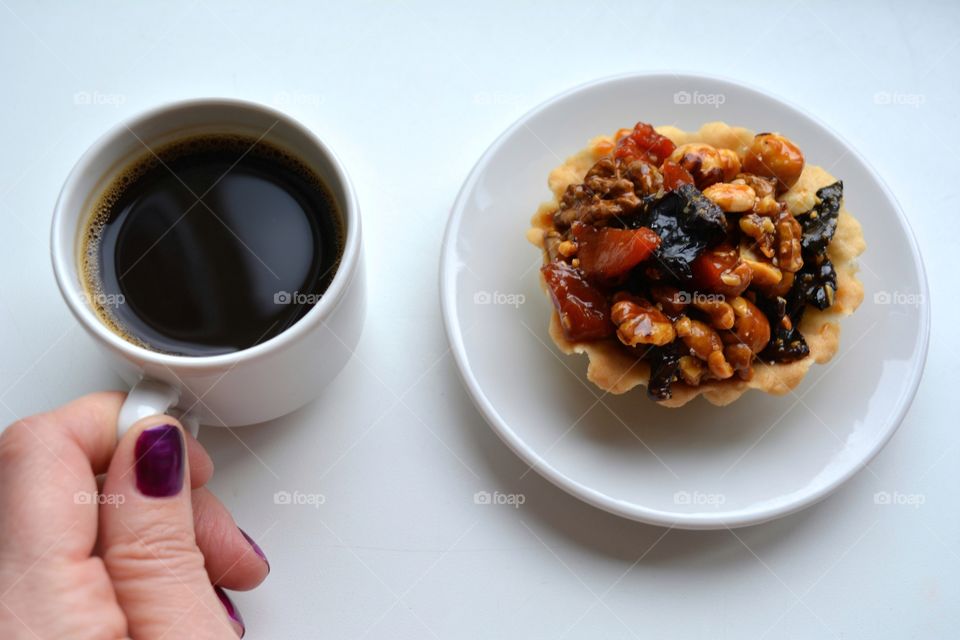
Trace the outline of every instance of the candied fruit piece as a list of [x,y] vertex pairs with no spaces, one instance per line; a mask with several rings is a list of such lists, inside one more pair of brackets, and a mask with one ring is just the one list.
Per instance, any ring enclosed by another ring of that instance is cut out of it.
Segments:
[[676,147],[670,139],[656,132],[650,124],[638,122],[631,133],[623,137],[618,142],[614,154],[616,158],[641,158],[649,160],[658,166],[673,152]]
[[681,185],[685,184],[694,185],[694,179],[688,170],[676,162],[667,159],[663,164],[661,170],[663,177],[663,187],[665,191],[671,191],[675,190]]
[[613,334],[615,328],[610,319],[610,306],[604,294],[586,281],[579,271],[564,262],[554,261],[543,266],[541,270],[560,318],[562,329],[567,339],[573,341],[586,341],[602,339]]
[[707,250],[697,256],[692,265],[693,277],[697,288],[734,297],[743,292],[750,284],[752,277],[752,272],[747,264],[742,261],[738,250],[727,243],[723,243],[717,246]]
[[627,273],[635,266],[649,258],[659,245],[660,237],[649,228],[641,227],[636,229],[598,228],[575,222],[571,230],[578,247],[577,256],[580,261],[579,266],[587,278],[603,280],[614,279]]

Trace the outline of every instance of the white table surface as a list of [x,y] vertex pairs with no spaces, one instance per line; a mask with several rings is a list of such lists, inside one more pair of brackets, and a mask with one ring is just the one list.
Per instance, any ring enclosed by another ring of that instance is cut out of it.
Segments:
[[[356,357],[315,403],[275,423],[231,431],[210,429],[200,435],[218,466],[212,487],[268,553],[274,570],[260,589],[235,596],[253,638],[759,638],[960,638],[960,428],[950,399],[959,376],[957,257],[960,209],[956,188],[960,46],[960,5],[946,2],[838,7],[806,0],[733,8],[727,3],[536,2],[522,9],[507,1],[457,10],[441,2],[270,3],[262,9],[237,2],[41,3],[0,0],[1,139],[0,416],[5,423],[90,391],[120,386],[60,300],[48,262],[47,231],[54,200],[70,167],[94,138],[121,119],[162,102],[197,96],[233,96],[274,104],[310,126],[339,151],[355,182],[363,209],[370,311]],[[933,298],[933,336],[924,382],[902,427],[877,459],[834,495],[814,508],[769,524],[730,532],[670,531],[626,521],[586,506],[530,473],[487,427],[464,392],[447,348],[438,306],[437,271],[442,234],[452,200],[474,162],[495,137],[522,113],[558,92],[594,78],[628,71],[669,69],[715,73],[741,79],[805,107],[843,135],[868,158],[901,200],[924,252]],[[474,504],[477,490],[524,494],[521,508]],[[274,504],[276,491],[323,495],[320,506]],[[875,504],[879,491],[912,495],[919,506]]]

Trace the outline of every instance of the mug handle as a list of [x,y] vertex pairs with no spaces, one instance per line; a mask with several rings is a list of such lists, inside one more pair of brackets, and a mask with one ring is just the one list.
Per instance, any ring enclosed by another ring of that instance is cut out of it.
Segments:
[[129,392],[121,408],[117,423],[117,434],[119,439],[138,421],[146,417],[167,414],[177,418],[194,437],[198,435],[199,425],[196,417],[172,408],[179,402],[180,394],[179,390],[167,383],[145,378],[141,378]]

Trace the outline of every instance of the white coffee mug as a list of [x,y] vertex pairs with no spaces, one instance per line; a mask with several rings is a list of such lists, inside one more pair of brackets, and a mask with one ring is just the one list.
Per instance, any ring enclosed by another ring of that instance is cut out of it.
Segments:
[[[120,435],[141,417],[166,413],[176,415],[194,432],[198,424],[233,427],[266,421],[290,413],[317,396],[348,362],[359,340],[365,316],[365,292],[359,207],[355,193],[345,169],[332,151],[303,125],[276,110],[254,103],[225,99],[199,99],[162,106],[121,124],[96,141],[70,172],[54,210],[51,243],[52,262],[58,286],[71,311],[108,356],[114,368],[132,388],[124,404],[117,426]],[[154,352],[125,340],[105,326],[91,305],[79,272],[81,239],[96,200],[122,169],[157,147],[182,137],[206,133],[239,133],[262,139],[288,150],[309,165],[324,180],[339,205],[345,228],[344,252],[337,271],[323,297],[301,319],[279,335],[247,349],[222,355],[191,357]]]

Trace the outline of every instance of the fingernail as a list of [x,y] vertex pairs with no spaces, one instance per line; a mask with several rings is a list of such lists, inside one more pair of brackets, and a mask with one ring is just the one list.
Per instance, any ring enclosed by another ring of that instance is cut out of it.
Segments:
[[255,553],[263,560],[267,567],[269,574],[270,568],[270,563],[262,549],[242,528],[238,527],[238,529],[243,536],[249,544]]
[[219,586],[214,586],[214,590],[232,621],[239,625],[241,639],[245,634],[245,626],[242,617],[231,600]]
[[143,431],[138,438],[135,447],[135,468],[137,489],[144,495],[152,497],[170,497],[178,494],[183,487],[184,443],[180,430],[175,425],[161,425]]

